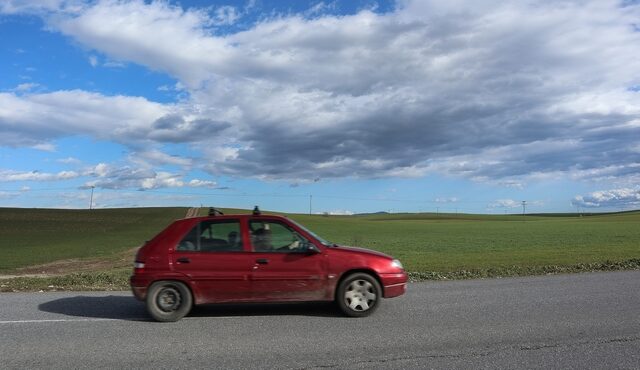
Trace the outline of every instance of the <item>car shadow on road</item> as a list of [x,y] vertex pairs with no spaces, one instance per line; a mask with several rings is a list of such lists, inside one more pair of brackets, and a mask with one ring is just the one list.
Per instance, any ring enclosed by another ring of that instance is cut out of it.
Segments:
[[85,318],[116,319],[140,321],[141,320],[151,320],[143,304],[131,296],[110,296],[81,296],[62,298],[40,304],[37,308],[41,311]]
[[[152,321],[143,303],[130,296],[110,296],[81,296],[62,298],[40,304],[37,308],[41,311],[78,317],[138,321]],[[328,317],[341,317],[339,310],[334,304],[326,302],[306,302],[301,303],[241,304],[220,304],[195,306],[187,317],[196,317],[263,316],[305,316]]]
[[327,317],[341,317],[339,310],[332,302],[306,302],[302,303],[269,303],[225,304],[215,304],[198,306],[194,307],[188,317],[203,317],[256,316],[304,316]]

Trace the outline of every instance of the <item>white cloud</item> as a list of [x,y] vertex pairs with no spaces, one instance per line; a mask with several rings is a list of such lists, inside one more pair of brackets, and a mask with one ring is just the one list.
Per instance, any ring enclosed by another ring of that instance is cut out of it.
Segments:
[[640,207],[640,188],[620,188],[618,189],[614,189],[591,192],[591,193],[584,195],[577,195],[572,201],[573,206],[592,208],[636,208]]
[[523,202],[510,199],[499,199],[489,204],[488,207],[489,209],[502,208],[506,208],[508,209],[522,207],[522,203]]
[[173,174],[166,172],[159,172],[153,177],[149,177],[141,180],[141,189],[150,189],[178,187],[183,187],[185,183],[181,180],[179,175]]
[[510,180],[506,179],[508,180],[499,181],[498,180],[497,185],[507,187],[509,188],[522,189],[524,188],[524,184],[520,181],[512,180]]
[[0,4],[0,14],[18,14],[22,13],[35,14],[40,14],[52,12],[76,12],[80,10],[82,6],[82,0],[3,0]]
[[88,57],[89,64],[93,67],[95,68],[98,64],[98,58],[96,56],[92,55]]
[[59,137],[71,135],[84,134],[97,138],[110,139],[120,142],[126,142],[130,139],[144,139],[145,133],[150,131],[156,120],[173,111],[173,107],[151,102],[143,98],[122,96],[109,96],[77,90],[20,96],[10,93],[0,93],[0,145],[12,146],[27,145],[41,145],[46,141]]
[[213,24],[220,26],[232,25],[238,21],[242,16],[236,8],[232,6],[223,6],[216,8],[214,13],[215,15],[213,19]]
[[[93,208],[140,207],[156,207],[160,205],[171,206],[183,206],[186,204],[194,204],[198,197],[194,195],[167,194],[149,193],[142,191],[114,191],[95,189],[93,196]],[[80,190],[72,192],[55,193],[52,200],[45,206],[49,207],[67,209],[88,208],[90,199],[90,192],[85,190]]]
[[194,187],[203,187],[212,188],[217,186],[216,182],[197,179],[193,179],[187,182],[179,175],[166,172],[158,172],[155,177],[146,178],[142,180],[140,188],[144,190],[163,188],[171,188]]
[[31,148],[38,150],[49,152],[54,152],[56,151],[56,147],[54,144],[48,143],[39,143],[31,146]]
[[217,186],[217,183],[214,181],[201,180],[197,179],[193,179],[189,181],[189,182],[185,184],[190,187],[202,187],[213,188]]
[[334,210],[325,212],[315,213],[317,214],[336,215],[353,215],[354,213],[353,211],[347,210],[343,210],[337,209],[339,210]]
[[25,92],[30,91],[36,88],[41,86],[40,84],[36,83],[21,83],[23,84],[19,84],[15,89],[12,89],[17,92]]
[[62,171],[55,173],[51,173],[41,172],[37,171],[25,172],[10,170],[0,170],[0,182],[32,181],[53,181],[68,180],[73,179],[79,177],[78,173],[74,171]]
[[[637,139],[640,134],[640,94],[629,87],[640,85],[640,34],[632,27],[640,16],[640,5],[609,0],[554,2],[481,2],[401,1],[395,11],[379,14],[367,9],[344,17],[322,14],[323,3],[310,10],[314,18],[293,14],[268,17],[240,32],[217,34],[216,24],[236,22],[242,12],[234,8],[184,10],[167,2],[121,1],[94,1],[72,11],[45,18],[49,25],[88,48],[115,60],[137,63],[173,75],[190,95],[175,105],[154,104],[142,98],[108,97],[77,91],[30,96],[0,95],[0,144],[23,145],[73,133],[105,138],[138,147],[141,142],[192,142],[207,160],[206,168],[211,174],[301,180],[322,177],[421,177],[432,171],[521,189],[527,181],[556,177],[629,181],[638,176]],[[206,156],[214,148],[222,155]]]
[[132,153],[129,157],[132,162],[145,166],[150,165],[152,166],[157,165],[176,165],[186,167],[190,167],[192,164],[192,159],[168,154],[156,149],[149,150],[137,152]]
[[26,186],[22,186],[19,191],[0,191],[0,199],[11,199],[16,198],[30,191],[30,187]]
[[73,157],[65,157],[67,158],[63,158],[56,160],[57,162],[65,164],[69,164],[76,165],[82,163],[82,161],[77,158]]
[[122,68],[126,67],[126,64],[124,62],[109,60],[103,63],[103,66],[109,68]]
[[[212,62],[227,52],[225,42],[209,35],[206,27],[214,22],[205,11],[195,10],[184,10],[164,2],[152,2],[148,4],[142,1],[99,1],[77,16],[52,20],[53,26],[59,28],[62,32],[75,38],[80,42],[103,52],[118,60],[127,60],[169,72],[193,86],[209,76],[208,70]],[[232,15],[229,11],[226,19],[231,19]]]
[[109,165],[105,163],[98,163],[93,169],[89,170],[88,174],[99,177],[105,177],[109,174],[111,170]]
[[153,166],[149,166],[144,163],[140,166],[136,167],[128,165],[123,166],[119,166],[111,164],[101,163],[85,170],[82,175],[93,179],[86,182],[81,188],[85,189],[93,187],[116,190],[123,189],[129,189],[150,190],[164,188],[203,187],[213,188],[218,185],[215,181],[197,179],[185,180],[183,174],[164,171],[157,171],[153,170]]
[[436,197],[435,202],[440,203],[455,203],[459,201],[460,200],[456,197],[448,197],[446,198],[437,198]]
[[21,195],[22,194],[18,192],[14,192],[0,191],[0,199],[8,199],[15,198]]

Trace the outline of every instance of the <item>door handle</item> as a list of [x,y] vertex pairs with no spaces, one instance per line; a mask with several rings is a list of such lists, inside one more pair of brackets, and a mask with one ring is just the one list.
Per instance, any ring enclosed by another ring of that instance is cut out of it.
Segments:
[[259,264],[268,264],[269,260],[265,258],[258,258],[260,259],[256,259],[256,263]]
[[177,261],[179,263],[190,263],[190,259],[185,257],[180,257],[182,258],[178,258]]

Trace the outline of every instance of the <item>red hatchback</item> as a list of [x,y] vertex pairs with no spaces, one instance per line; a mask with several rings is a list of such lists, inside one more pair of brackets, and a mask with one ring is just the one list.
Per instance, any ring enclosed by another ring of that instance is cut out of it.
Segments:
[[406,289],[407,275],[399,261],[385,254],[365,249],[339,246],[328,242],[289,218],[273,215],[263,215],[257,210],[251,215],[224,215],[213,209],[209,216],[177,220],[140,248],[136,256],[134,273],[131,279],[131,287],[136,298],[146,301],[147,310],[157,321],[176,321],[188,314],[193,304],[236,302],[274,302],[335,301],[345,314],[351,316],[366,316],[376,309],[381,299],[402,295]]

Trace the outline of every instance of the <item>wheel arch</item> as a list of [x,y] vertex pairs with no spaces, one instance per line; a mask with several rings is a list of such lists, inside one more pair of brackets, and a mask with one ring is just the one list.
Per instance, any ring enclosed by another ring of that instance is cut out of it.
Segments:
[[155,279],[148,284],[149,289],[154,283],[160,282],[178,282],[183,284],[189,291],[191,295],[192,299],[194,305],[198,304],[200,300],[195,289],[191,285],[191,281],[185,278],[180,277],[176,276],[170,276],[172,277],[159,278]]
[[342,273],[335,286],[332,293],[332,299],[335,300],[336,298],[336,293],[340,286],[343,281],[349,276],[356,273],[365,273],[372,276],[379,284],[382,291],[382,296],[384,296],[384,286],[381,281],[380,277],[375,270],[368,268],[357,268],[351,269],[346,271]]

